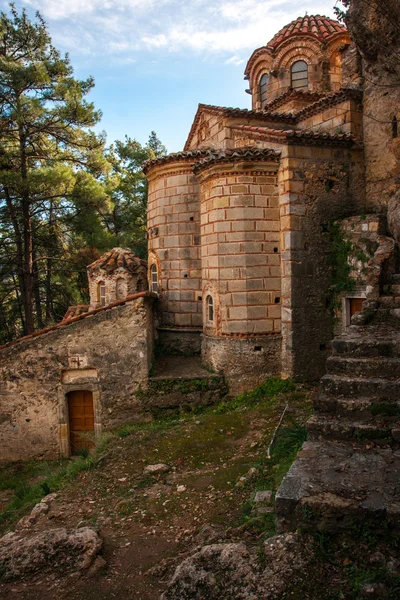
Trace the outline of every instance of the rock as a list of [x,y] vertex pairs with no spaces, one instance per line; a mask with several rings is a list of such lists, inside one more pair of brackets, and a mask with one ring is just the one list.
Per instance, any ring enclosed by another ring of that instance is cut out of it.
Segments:
[[153,465],[147,465],[144,469],[143,474],[146,475],[160,475],[166,473],[171,469],[168,465],[161,463]]
[[32,517],[36,520],[40,515],[48,513],[50,509],[50,505],[46,503],[41,501],[41,502],[35,505],[31,512],[31,517]]
[[88,577],[92,577],[96,575],[99,571],[106,568],[107,564],[104,558],[100,556],[97,556],[88,571],[87,575]]
[[178,566],[166,592],[162,595],[161,600],[193,600],[197,598],[207,598],[207,600],[235,598],[242,598],[248,600],[258,600],[257,589],[256,563],[243,544],[231,544],[217,544],[205,546],[198,552],[185,560]]
[[6,581],[30,577],[38,574],[49,573],[63,575],[67,573],[81,571],[89,568],[98,554],[102,546],[102,539],[95,530],[87,527],[74,530],[68,530],[64,528],[50,530],[26,537],[14,533],[3,536],[0,540],[0,563],[2,567],[0,578]]
[[260,491],[255,494],[254,501],[257,505],[269,503],[271,501],[273,492],[270,490],[266,490],[264,491]]
[[227,543],[207,545],[179,565],[161,600],[193,600],[198,599],[217,600],[281,600],[288,584],[298,575],[304,573],[314,557],[313,538],[297,534],[286,534],[273,537],[266,541],[264,547],[266,568],[261,572],[259,560],[254,551],[249,551],[243,543]]

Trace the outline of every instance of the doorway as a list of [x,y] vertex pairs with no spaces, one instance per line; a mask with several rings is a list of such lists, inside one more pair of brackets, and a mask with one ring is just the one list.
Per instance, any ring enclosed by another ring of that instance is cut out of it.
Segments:
[[94,447],[94,412],[93,395],[91,391],[76,390],[68,393],[69,426],[70,434],[70,449],[72,455],[77,455],[81,451],[88,450]]
[[362,312],[363,304],[365,300],[365,298],[350,298],[350,319],[354,314],[358,312]]

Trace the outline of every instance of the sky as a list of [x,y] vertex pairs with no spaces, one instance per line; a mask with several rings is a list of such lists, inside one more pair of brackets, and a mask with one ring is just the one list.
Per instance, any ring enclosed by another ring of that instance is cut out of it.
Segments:
[[[155,131],[170,153],[183,149],[198,103],[250,108],[252,98],[244,92],[248,83],[242,79],[245,65],[253,50],[266,44],[280,28],[307,12],[334,17],[333,8],[335,1],[239,0],[15,0],[17,9],[25,7],[32,18],[38,9],[46,21],[54,44],[61,52],[68,52],[76,77],[82,79],[93,76],[95,80],[95,87],[88,97],[103,114],[99,130],[106,131],[108,143],[129,136],[145,144],[151,131]],[[8,2],[0,1],[0,7],[8,13]]]

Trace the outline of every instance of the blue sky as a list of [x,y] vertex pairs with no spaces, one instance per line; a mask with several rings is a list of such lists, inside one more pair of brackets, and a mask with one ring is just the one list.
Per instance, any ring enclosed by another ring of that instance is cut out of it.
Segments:
[[[16,0],[17,8],[25,6],[32,17],[38,9],[46,20],[55,46],[63,52],[68,52],[77,77],[82,78],[93,75],[96,85],[89,97],[103,113],[100,129],[105,129],[109,143],[128,135],[144,144],[151,130],[155,130],[170,152],[182,149],[199,102],[228,106],[250,107],[250,96],[244,91],[247,86],[243,78],[244,65],[254,49],[266,44],[280,28],[306,12],[334,17],[333,8],[335,0],[316,2],[306,0],[302,3],[284,0],[26,0]],[[8,11],[8,3],[0,0],[3,10]]]

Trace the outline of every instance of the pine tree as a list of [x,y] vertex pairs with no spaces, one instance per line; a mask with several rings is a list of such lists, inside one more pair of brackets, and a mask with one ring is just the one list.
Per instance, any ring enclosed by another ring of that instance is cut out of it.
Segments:
[[49,287],[52,280],[55,261],[61,260],[65,249],[59,229],[81,216],[92,221],[93,228],[99,227],[98,211],[107,211],[109,200],[102,179],[109,166],[104,156],[104,139],[89,130],[100,120],[101,114],[85,98],[94,85],[92,78],[82,81],[75,79],[68,56],[62,56],[53,46],[45,23],[39,13],[31,22],[24,10],[20,13],[10,4],[10,14],[0,13],[0,273],[1,279],[0,294],[7,295],[12,288],[14,310],[19,311],[25,335],[34,332],[35,322],[40,326],[43,322],[43,300],[40,288],[40,274],[45,263],[47,297],[44,311],[49,318],[52,311]]

